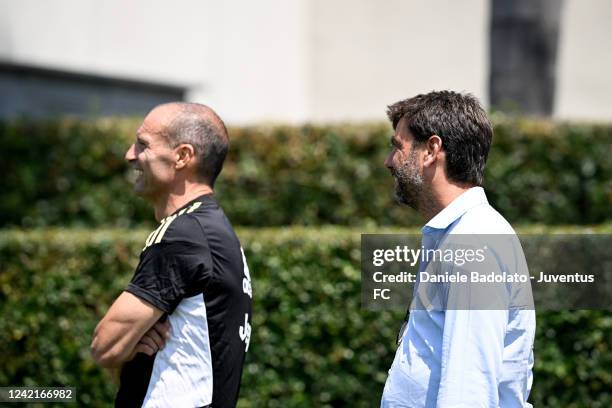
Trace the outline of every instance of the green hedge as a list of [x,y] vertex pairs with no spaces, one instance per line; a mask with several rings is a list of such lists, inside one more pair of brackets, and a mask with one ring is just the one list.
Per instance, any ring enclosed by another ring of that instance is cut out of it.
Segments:
[[[403,317],[403,312],[369,312],[360,309],[360,229],[294,227],[281,229],[239,229],[254,282],[253,335],[243,378],[240,407],[292,407],[335,406],[370,407],[377,406],[395,348],[394,341]],[[28,232],[5,230],[0,233],[0,269],[0,385],[76,386],[79,404],[83,406],[110,406],[116,387],[110,375],[97,368],[89,355],[89,344],[95,324],[130,278],[148,230],[75,230],[43,230]],[[612,386],[610,339],[612,335],[612,318],[609,313],[592,311],[539,313],[537,322],[535,379],[531,400],[538,407],[610,407],[612,402],[609,392]],[[611,233],[612,226],[600,227],[597,231]]]
[[[337,224],[342,225],[418,225],[421,221],[415,214],[395,204],[392,196],[393,182],[383,163],[389,151],[390,126],[382,124],[289,127],[285,126],[267,126],[230,129],[232,144],[228,161],[216,188],[227,212],[236,225],[265,226],[294,224],[307,225]],[[152,219],[151,211],[143,201],[135,198],[126,179],[126,167],[123,156],[138,125],[138,121],[119,121],[105,120],[86,122],[64,121],[0,123],[0,148],[2,152],[0,187],[4,193],[0,205],[0,226],[124,226],[147,223]],[[592,224],[610,219],[609,204],[612,200],[612,125],[560,124],[533,120],[507,119],[495,116],[495,137],[487,169],[486,187],[493,204],[513,223]]]

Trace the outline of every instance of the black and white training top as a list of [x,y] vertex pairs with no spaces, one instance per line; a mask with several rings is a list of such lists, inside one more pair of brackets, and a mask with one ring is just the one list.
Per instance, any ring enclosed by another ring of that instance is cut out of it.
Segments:
[[151,357],[141,353],[122,367],[119,391],[114,404],[119,407],[200,407],[210,405],[214,408],[234,407],[237,402],[243,365],[250,341],[252,296],[250,275],[242,249],[230,223],[212,195],[204,195],[194,200],[161,221],[159,227],[149,235],[140,257],[140,262],[126,290],[163,311],[171,323],[171,335],[164,347]]

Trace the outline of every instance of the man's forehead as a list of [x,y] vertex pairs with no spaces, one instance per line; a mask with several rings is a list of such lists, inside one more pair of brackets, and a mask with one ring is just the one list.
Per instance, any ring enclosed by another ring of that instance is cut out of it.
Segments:
[[137,135],[154,134],[158,133],[160,129],[159,123],[152,118],[148,116],[147,116],[139,127],[136,132]]
[[148,133],[159,133],[163,129],[168,126],[177,113],[177,108],[169,104],[167,105],[162,105],[155,108],[144,118],[143,122],[137,131],[137,134]]
[[175,114],[176,109],[173,109],[169,106],[163,105],[157,107],[150,111],[148,115],[145,118],[144,122],[155,123],[164,123],[170,120]]
[[152,133],[147,127],[145,123],[143,122],[136,131],[136,135],[138,136],[142,136],[148,133]]
[[411,142],[414,138],[409,129],[408,124],[409,124],[408,119],[405,114],[399,121],[396,126],[395,131],[393,137],[402,141]]

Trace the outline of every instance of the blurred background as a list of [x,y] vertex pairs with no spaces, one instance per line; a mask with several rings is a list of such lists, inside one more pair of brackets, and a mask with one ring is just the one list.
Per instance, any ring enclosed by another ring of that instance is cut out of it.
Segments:
[[61,0],[52,1],[0,1],[0,78],[3,89],[0,102],[1,116],[104,115],[144,114],[159,101],[182,99],[208,102],[231,124],[249,124],[263,121],[310,122],[382,120],[384,106],[414,94],[447,88],[472,92],[490,107],[563,119],[612,120],[612,80],[612,55],[608,49],[612,31],[612,4],[606,0],[523,0],[510,2],[501,0],[432,1],[390,0],[381,4],[368,0],[273,0],[247,1],[179,0],[170,7],[166,2],[138,0],[81,1]]
[[[387,104],[421,93],[444,89],[471,92],[487,106],[496,129],[484,183],[490,201],[523,234],[609,234],[612,230],[612,97],[612,24],[612,3],[605,0],[443,0],[427,1],[318,0],[142,1],[0,1],[0,241],[0,386],[76,386],[79,406],[111,406],[117,386],[109,374],[96,367],[88,353],[92,329],[131,277],[142,244],[154,222],[150,207],[132,194],[123,157],[144,115],[157,104],[177,99],[211,105],[230,126],[231,151],[216,188],[217,198],[236,227],[246,251],[254,283],[253,336],[243,378],[240,407],[377,407],[404,312],[366,312],[360,306],[360,233],[418,231],[424,220],[393,201],[393,181],[382,163],[389,151],[390,128],[384,113]],[[578,310],[557,312],[539,311],[534,384],[530,400],[537,407],[612,407],[612,317],[609,311]]]

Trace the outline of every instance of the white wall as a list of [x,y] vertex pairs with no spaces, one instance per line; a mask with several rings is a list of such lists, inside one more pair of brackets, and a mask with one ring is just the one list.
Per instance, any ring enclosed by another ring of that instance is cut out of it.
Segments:
[[[472,92],[486,103],[488,72],[489,0],[483,0],[257,0],[177,0],[172,2],[145,0],[53,0],[0,0],[0,60],[38,65],[46,67],[159,82],[189,87],[188,99],[210,104],[230,123],[242,124],[264,121],[302,122],[307,121],[383,120],[385,105],[418,93],[447,88]],[[612,52],[612,2],[605,0],[567,0],[565,4],[559,54],[557,98],[555,112],[557,118],[612,120]]]
[[234,123],[247,123],[261,120],[299,122],[309,120],[309,113],[306,108],[308,99],[307,72],[308,56],[306,38],[308,27],[308,0],[260,0],[256,1],[240,0],[208,0],[208,24],[209,50],[207,57],[211,68],[203,86],[190,94],[190,99],[211,104],[226,121]]
[[120,76],[130,78],[188,85],[202,81],[207,69],[205,57],[207,43],[199,40],[207,37],[208,29],[201,21],[206,15],[204,3],[197,0],[177,0],[172,3],[141,0],[106,0],[102,1],[60,0],[49,1],[29,0],[0,0],[0,58],[7,60],[81,72]]
[[604,121],[612,121],[612,2],[608,0],[572,0],[566,2],[562,19],[560,46],[558,57],[557,86],[557,93],[554,116],[558,118],[569,119]]
[[313,119],[325,121],[377,119],[385,120],[385,107],[389,104],[416,94],[433,90],[448,89],[471,92],[481,99],[486,99],[488,63],[488,0],[455,0],[391,0],[381,1],[359,0],[315,0],[313,43],[312,76],[313,99],[311,103]]

